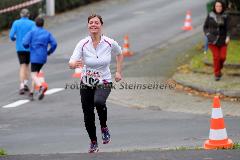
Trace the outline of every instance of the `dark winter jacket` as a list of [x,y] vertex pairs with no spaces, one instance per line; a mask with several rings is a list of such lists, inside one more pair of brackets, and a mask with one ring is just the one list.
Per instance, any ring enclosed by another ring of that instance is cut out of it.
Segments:
[[230,31],[228,21],[228,17],[225,13],[219,14],[214,13],[216,12],[210,12],[207,17],[205,21],[204,26],[203,25],[204,32],[208,39],[208,43],[211,44],[219,46],[221,46],[225,44],[226,37],[229,36],[230,38]]

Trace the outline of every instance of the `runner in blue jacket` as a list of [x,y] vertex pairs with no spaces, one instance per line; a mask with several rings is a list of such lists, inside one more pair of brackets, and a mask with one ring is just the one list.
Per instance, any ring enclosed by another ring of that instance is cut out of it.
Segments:
[[[40,71],[43,66],[47,61],[47,56],[48,56],[54,52],[57,46],[57,43],[55,39],[50,32],[43,28],[44,23],[44,19],[39,17],[35,19],[36,24],[36,28],[31,31],[24,37],[23,42],[23,46],[26,48],[30,48],[30,55],[31,69],[32,83],[32,87],[31,91],[29,95],[31,100],[33,100],[33,96],[35,85],[36,83],[39,87],[40,86],[38,98],[39,100],[43,99],[45,93],[47,89],[46,87],[39,84],[37,76],[36,76]],[[50,49],[48,51],[48,45],[50,45]]]
[[19,76],[20,81],[20,85],[19,94],[21,95],[23,94],[27,91],[29,91],[28,85],[27,85],[29,77],[29,70],[30,54],[29,49],[24,48],[22,44],[22,41],[25,35],[35,27],[35,25],[34,21],[33,21],[28,18],[30,14],[28,9],[22,9],[20,13],[21,18],[17,20],[14,21],[9,34],[9,38],[13,41],[16,41],[16,49],[20,65]]

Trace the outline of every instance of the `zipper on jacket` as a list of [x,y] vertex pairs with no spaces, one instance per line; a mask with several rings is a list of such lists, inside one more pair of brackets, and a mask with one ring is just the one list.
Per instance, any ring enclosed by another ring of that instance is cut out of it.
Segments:
[[97,52],[98,44],[95,49],[96,57],[98,58]]

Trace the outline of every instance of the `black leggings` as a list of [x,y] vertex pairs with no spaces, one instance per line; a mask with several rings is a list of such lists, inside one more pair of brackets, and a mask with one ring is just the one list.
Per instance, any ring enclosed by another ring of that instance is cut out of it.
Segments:
[[101,128],[106,127],[107,115],[106,99],[107,99],[111,91],[111,88],[109,87],[90,87],[82,85],[80,91],[82,106],[84,117],[85,126],[88,133],[89,137],[91,141],[97,141],[96,130],[95,121],[95,117],[94,108],[96,107],[97,112],[99,117]]

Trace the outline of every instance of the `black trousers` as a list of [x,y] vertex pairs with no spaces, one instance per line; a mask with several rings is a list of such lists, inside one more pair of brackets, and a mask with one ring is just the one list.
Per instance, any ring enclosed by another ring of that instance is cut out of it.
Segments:
[[85,126],[88,133],[89,137],[91,141],[97,141],[96,131],[95,120],[95,114],[94,112],[95,106],[99,117],[100,123],[101,128],[106,127],[107,117],[107,113],[106,100],[108,97],[111,91],[111,86],[110,88],[108,84],[107,87],[102,86],[100,87],[90,87],[83,85],[81,85],[80,93],[82,106],[84,117]]

